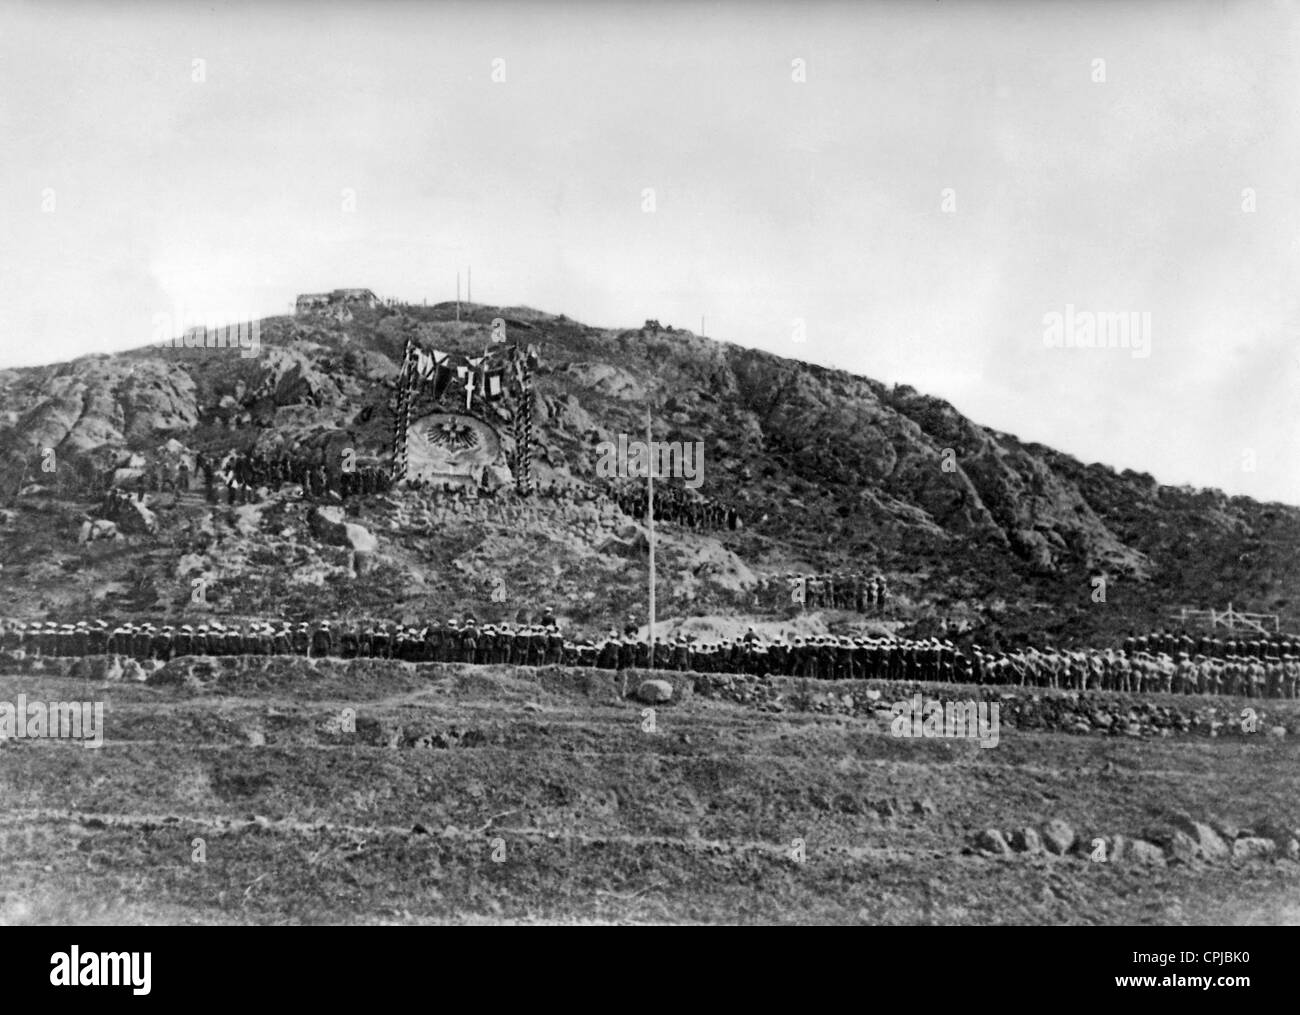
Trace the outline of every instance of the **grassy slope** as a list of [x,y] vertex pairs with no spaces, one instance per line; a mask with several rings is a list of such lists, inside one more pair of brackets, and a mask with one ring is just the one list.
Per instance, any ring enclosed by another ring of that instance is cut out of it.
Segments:
[[[1300,865],[1287,861],[1153,869],[1074,858],[991,859],[964,852],[970,833],[988,827],[1010,829],[1062,816],[1084,836],[1136,835],[1178,810],[1248,826],[1262,819],[1297,823],[1296,739],[1126,739],[1003,730],[1000,747],[893,739],[870,720],[796,712],[775,715],[695,695],[656,710],[656,733],[644,733],[642,706],[620,699],[614,675],[449,667],[416,673],[403,666],[298,676],[292,667],[268,675],[232,676],[213,686],[90,685],[52,676],[0,677],[0,698],[107,698],[109,741],[99,752],[49,742],[0,745],[0,918],[5,921],[294,922],[497,920],[747,921],[922,923],[1296,922],[1300,917]],[[357,733],[337,731],[342,709],[356,709]],[[205,839],[207,863],[191,863],[194,837]],[[806,842],[806,862],[790,858],[794,839]],[[505,861],[491,860],[498,837]]]

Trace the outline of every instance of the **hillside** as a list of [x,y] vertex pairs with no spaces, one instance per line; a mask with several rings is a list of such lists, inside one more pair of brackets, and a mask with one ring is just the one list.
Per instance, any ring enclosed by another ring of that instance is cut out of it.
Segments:
[[[927,634],[944,618],[981,641],[1107,642],[1128,628],[1162,626],[1170,606],[1223,607],[1278,613],[1292,629],[1300,618],[1300,508],[1163,485],[1150,476],[1090,464],[971,422],[939,398],[666,328],[604,330],[526,308],[465,307],[443,304],[264,320],[259,355],[243,358],[238,350],[151,347],[40,368],[0,371],[0,613],[15,616],[285,617],[362,616],[416,619],[472,609],[482,619],[508,619],[549,605],[571,626],[594,634],[644,607],[645,571],[637,524],[623,516],[601,525],[543,504],[528,522],[440,514],[426,498],[400,488],[346,504],[347,519],[378,537],[373,567],[354,574],[346,548],[324,540],[308,504],[287,488],[256,505],[209,507],[200,493],[150,495],[158,530],[82,545],[76,535],[98,501],[91,477],[132,461],[249,450],[354,448],[363,464],[387,461],[396,404],[395,382],[407,338],[426,348],[479,355],[487,343],[492,319],[503,316],[512,340],[538,345],[535,476],[542,482],[594,483],[597,443],[644,433],[645,410],[652,409],[655,439],[705,442],[704,496],[739,507],[744,528],[708,532],[660,527],[659,615],[789,619],[799,608],[761,591],[761,577],[792,572],[881,571],[896,595],[887,617],[826,614],[818,620],[832,629],[870,625]],[[1106,578],[1106,602],[1092,601],[1096,577]],[[193,602],[193,580],[202,578],[206,602]]]

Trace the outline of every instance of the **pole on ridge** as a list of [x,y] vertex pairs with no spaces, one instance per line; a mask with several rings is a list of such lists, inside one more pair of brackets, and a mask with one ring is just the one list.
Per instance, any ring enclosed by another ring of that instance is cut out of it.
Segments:
[[[654,504],[653,474],[656,456],[651,452],[647,465],[647,481],[648,487],[647,510],[649,556],[648,619],[649,668],[654,670],[655,658],[656,578]],[[653,450],[650,413],[647,409],[646,424],[647,451]]]

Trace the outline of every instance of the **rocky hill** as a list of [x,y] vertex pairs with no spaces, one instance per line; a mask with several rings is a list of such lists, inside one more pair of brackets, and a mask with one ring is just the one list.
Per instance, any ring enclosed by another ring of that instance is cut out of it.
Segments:
[[255,357],[234,349],[151,347],[41,368],[0,371],[0,611],[19,616],[147,614],[172,618],[369,616],[411,619],[468,608],[491,620],[551,605],[569,624],[595,632],[644,607],[644,554],[639,526],[625,516],[590,518],[544,505],[526,521],[445,515],[425,497],[402,489],[348,503],[338,517],[376,537],[373,556],[361,571],[346,541],[325,539],[313,506],[287,489],[253,505],[212,508],[196,493],[150,495],[153,521],[115,539],[77,542],[85,521],[96,518],[94,477],[157,460],[242,450],[354,449],[362,462],[385,462],[396,409],[395,382],[405,342],[477,356],[488,342],[492,319],[503,317],[511,339],[538,345],[536,476],[594,484],[598,442],[642,435],[649,408],[656,439],[705,442],[704,495],[740,507],[744,528],[716,533],[661,527],[659,615],[790,620],[800,607],[762,592],[762,576],[841,570],[881,571],[897,594],[886,617],[825,613],[800,622],[825,629],[877,628],[927,634],[943,621],[979,640],[1111,641],[1122,629],[1163,625],[1169,607],[1223,607],[1279,613],[1293,629],[1299,618],[1300,508],[1160,484],[1152,476],[1090,464],[978,425],[940,400],[915,391],[658,326],[608,331],[526,308],[464,307],[444,304],[265,319]]

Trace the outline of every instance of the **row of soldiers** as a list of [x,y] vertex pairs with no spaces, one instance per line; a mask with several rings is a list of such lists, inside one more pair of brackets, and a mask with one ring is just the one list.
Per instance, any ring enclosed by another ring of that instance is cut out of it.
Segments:
[[324,449],[315,462],[304,456],[292,457],[286,451],[273,458],[258,451],[251,454],[231,452],[217,463],[201,453],[196,457],[196,468],[202,474],[205,496],[209,503],[219,503],[219,485],[225,487],[227,504],[256,502],[263,487],[277,492],[285,484],[299,484],[305,497],[322,500],[332,493],[344,498],[387,492],[392,487],[389,472],[378,466],[344,462],[338,470],[328,469]]
[[566,639],[549,610],[540,623],[480,625],[471,617],[419,626],[388,623],[318,624],[255,621],[245,626],[214,621],[196,626],[126,622],[111,628],[103,621],[60,624],[53,622],[9,622],[0,635],[0,647],[49,657],[112,654],[162,660],[188,655],[295,655],[321,657],[396,659],[411,662],[590,666],[608,669],[651,668],[694,672],[789,676],[822,679],[880,679],[1143,693],[1222,694],[1295,699],[1300,678],[1300,656],[1289,653],[1277,659],[1236,658],[1138,653],[1131,657],[1115,649],[987,651],[977,645],[965,652],[946,639],[915,640],[825,635],[796,636],[790,639],[764,639],[751,628],[742,638],[701,641],[680,635],[649,645],[632,623],[599,639]]
[[[654,516],[656,521],[662,521],[696,529],[728,529],[734,531],[742,527],[741,517],[735,507],[721,504],[705,497],[689,495],[684,489],[666,484],[656,487],[654,497]],[[613,488],[613,496],[623,513],[635,519],[646,520],[648,504],[648,492],[643,484],[632,484]]]
[[786,603],[801,605],[809,609],[822,608],[852,610],[863,613],[883,608],[887,605],[890,595],[886,580],[881,574],[845,573],[838,572],[833,574],[803,575],[787,573],[783,580],[774,575],[761,579],[758,591],[760,600],[767,604],[782,605]]
[[1125,655],[1132,657],[1140,653],[1163,654],[1172,657],[1184,654],[1190,657],[1197,655],[1221,659],[1238,658],[1270,659],[1278,660],[1287,655],[1300,657],[1300,636],[1284,633],[1247,635],[1244,631],[1239,637],[1232,633],[1224,640],[1211,633],[1201,633],[1194,637],[1187,631],[1176,632],[1163,631],[1130,635],[1123,640],[1122,647]]
[[190,489],[191,470],[187,462],[182,460],[176,463],[153,462],[140,469],[138,473],[123,482],[121,486],[115,485],[116,470],[105,471],[100,477],[99,486],[105,497],[105,505],[114,494],[123,499],[132,496],[138,501],[142,501],[147,493],[174,493]]
[[440,528],[454,518],[519,526],[533,524],[546,519],[577,524],[592,538],[601,530],[615,530],[623,524],[612,501],[599,497],[549,502],[545,497],[531,494],[522,495],[512,489],[500,488],[491,496],[476,496],[471,492],[426,494],[430,487],[411,485],[420,494],[412,499],[419,505],[411,512],[417,523],[425,527]]

